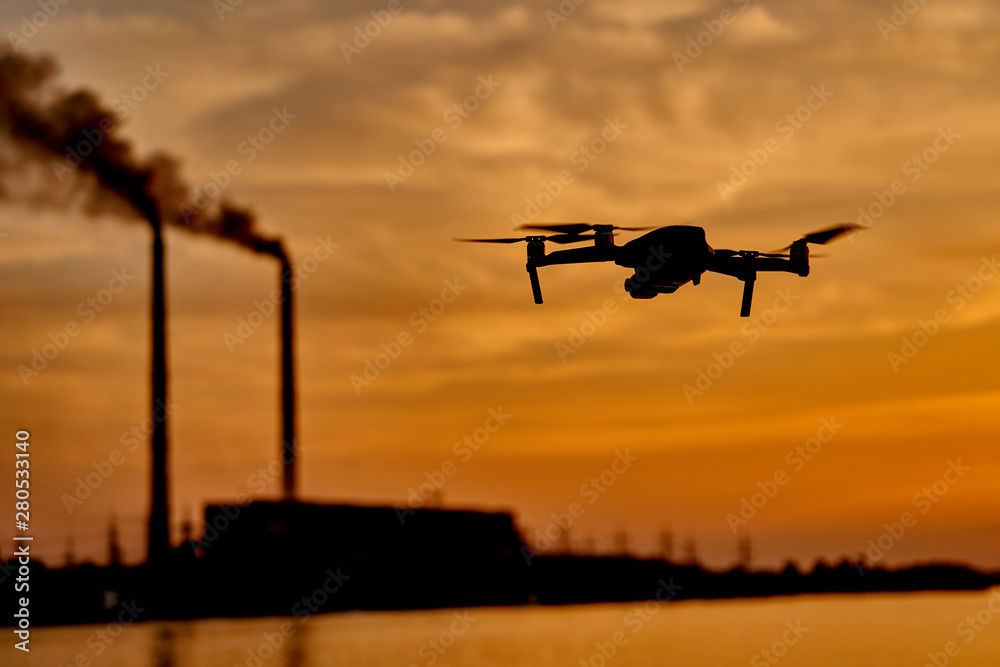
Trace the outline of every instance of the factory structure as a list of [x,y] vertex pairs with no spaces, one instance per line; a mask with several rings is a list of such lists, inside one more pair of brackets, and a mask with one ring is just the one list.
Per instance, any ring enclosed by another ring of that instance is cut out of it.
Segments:
[[[291,262],[280,240],[255,242],[252,249],[280,260],[281,440],[279,451],[283,473],[281,502],[221,503],[205,507],[205,534],[176,548],[170,542],[168,414],[155,408],[168,402],[164,248],[161,225],[154,220],[152,251],[152,402],[154,413],[147,570],[151,584],[150,593],[164,616],[183,616],[183,609],[197,599],[200,615],[294,614],[293,607],[316,590],[324,590],[324,602],[312,605],[326,609],[454,606],[473,603],[512,604],[523,602],[529,597],[523,546],[510,515],[477,512],[311,504],[297,499],[297,474],[293,283]],[[193,581],[202,592],[194,598],[189,588]]]

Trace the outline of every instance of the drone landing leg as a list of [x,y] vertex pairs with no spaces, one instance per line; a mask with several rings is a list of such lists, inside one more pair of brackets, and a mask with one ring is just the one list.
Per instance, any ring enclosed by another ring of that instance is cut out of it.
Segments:
[[744,282],[744,286],[741,311],[741,317],[749,317],[755,280],[755,275],[743,281]]
[[542,304],[543,302],[537,270],[535,266],[529,263],[526,267],[529,274],[535,304]]

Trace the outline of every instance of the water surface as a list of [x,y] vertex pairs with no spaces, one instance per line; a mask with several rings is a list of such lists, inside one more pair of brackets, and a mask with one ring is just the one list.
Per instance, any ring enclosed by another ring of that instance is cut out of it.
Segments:
[[651,602],[550,607],[476,608],[453,610],[339,613],[311,617],[140,623],[128,626],[104,625],[36,629],[32,634],[30,656],[14,649],[10,634],[0,652],[3,665],[126,667],[297,667],[371,666],[375,667],[538,666],[649,667],[667,665],[702,667],[737,665],[879,666],[996,667],[1000,660],[1000,587],[983,592],[800,596],[754,600]]

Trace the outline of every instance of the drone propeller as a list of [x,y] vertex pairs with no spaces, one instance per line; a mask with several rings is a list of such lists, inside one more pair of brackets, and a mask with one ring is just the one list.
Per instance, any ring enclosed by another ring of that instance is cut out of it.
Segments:
[[453,238],[454,241],[467,242],[498,243],[509,243],[539,241],[546,241],[561,244],[566,244],[595,239],[595,235],[584,235],[578,234],[564,233],[550,236],[535,236],[477,239]]
[[791,244],[771,253],[761,255],[763,256],[788,256],[777,254],[790,249],[797,244],[826,244],[845,234],[861,228],[858,224],[846,223],[807,234]]
[[[787,259],[791,257],[790,252],[780,253],[782,252],[774,252],[770,253],[759,253],[759,257],[776,258],[782,258]],[[828,258],[832,256],[831,254],[827,253],[818,254],[810,253],[809,258],[811,259]]]
[[513,243],[527,240],[527,237],[515,237],[513,238],[500,238],[478,239],[456,238],[452,238],[453,241],[466,242],[495,243]]
[[808,234],[801,239],[808,243],[819,244],[826,244],[845,234],[861,228],[861,226],[853,223],[847,223]]
[[599,229],[605,229],[629,231],[638,231],[654,229],[656,227],[623,227],[612,225],[594,225],[587,223],[545,223],[533,225],[520,225],[515,229],[534,230],[543,230],[577,235],[587,231],[595,231]]
[[[774,251],[756,253],[756,256],[770,258],[790,258],[790,251],[795,245],[816,244],[826,244],[845,234],[860,228],[857,224],[843,224],[807,234],[793,243]],[[739,251],[728,249],[713,249],[714,255],[722,257],[733,257],[741,253]],[[830,256],[827,254],[810,254],[810,258],[823,258]]]

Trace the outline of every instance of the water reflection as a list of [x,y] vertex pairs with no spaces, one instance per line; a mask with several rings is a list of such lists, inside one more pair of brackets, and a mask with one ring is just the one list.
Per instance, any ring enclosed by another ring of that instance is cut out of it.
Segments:
[[169,625],[165,625],[158,628],[154,637],[153,650],[153,663],[154,667],[179,667],[180,663],[177,659],[177,632],[173,626]]
[[294,633],[288,639],[287,643],[282,647],[284,654],[284,663],[285,667],[306,667],[307,646],[306,635],[309,631],[309,626],[307,622],[304,624],[298,624]]
[[[188,667],[205,664],[209,653],[230,650],[225,663],[248,667],[307,667],[310,663],[308,656],[309,644],[308,639],[309,623],[301,623],[282,618],[272,619],[221,620],[162,622],[135,626],[137,635],[143,629],[148,632],[146,659],[144,663],[152,667]],[[230,643],[225,640],[235,634],[244,636]],[[220,659],[218,654],[209,664],[215,666]],[[249,632],[236,631],[241,626],[246,627]]]

